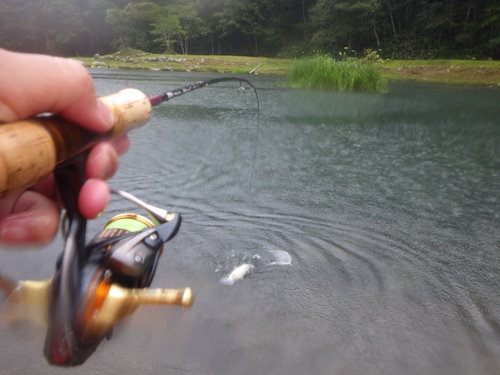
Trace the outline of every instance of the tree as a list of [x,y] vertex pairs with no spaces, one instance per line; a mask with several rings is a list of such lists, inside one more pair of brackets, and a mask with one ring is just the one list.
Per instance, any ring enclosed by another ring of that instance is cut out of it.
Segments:
[[75,54],[79,40],[78,38],[84,28],[81,20],[78,16],[79,10],[76,0],[51,0],[41,4],[34,0],[13,0],[0,3],[0,35],[1,45],[7,48],[20,51],[42,52],[61,55],[70,54]]
[[180,53],[203,53],[299,56],[305,51],[319,51],[332,54],[345,51],[359,54],[365,49],[381,49],[384,56],[394,58],[462,57],[500,57],[500,0],[148,0],[5,0],[0,2],[0,46],[19,51],[47,53],[62,55],[88,55],[107,53],[119,47],[134,47],[150,52],[176,51]]
[[111,46],[115,36],[109,24],[105,22],[106,14],[107,9],[113,8],[117,4],[116,1],[106,0],[86,0],[84,5],[81,0],[79,0],[82,9],[83,21],[85,29],[81,38],[82,51],[84,55],[92,55],[97,53],[104,54],[111,52],[112,47]]
[[151,32],[154,28],[153,25],[161,9],[157,4],[150,2],[144,2],[134,3],[130,2],[122,9],[116,8],[108,9],[106,13],[106,21],[118,35],[121,47],[124,48],[129,47],[141,49],[148,51],[154,51],[156,44],[151,37]]
[[416,19],[416,24],[420,31],[421,29],[422,41],[424,42],[424,46],[428,49],[440,50],[442,47],[443,40],[449,39],[455,28],[457,28],[458,24],[455,20],[457,9],[453,0],[444,0],[440,1],[432,0],[424,0],[422,8]]
[[381,9],[381,5],[379,0],[319,0],[311,9],[311,21],[314,26],[313,43],[320,50],[328,52],[345,50],[349,53],[354,50],[362,50],[365,48],[378,47],[380,44],[380,40],[377,30],[377,18]]
[[156,20],[152,23],[153,29],[150,33],[158,37],[155,41],[160,43],[161,45],[165,47],[167,52],[173,52],[173,45],[178,41],[171,38],[180,33],[181,27],[178,15],[164,12],[164,13],[158,15]]
[[118,35],[122,49],[127,48],[129,44],[128,37],[129,27],[126,22],[126,17],[124,13],[119,9],[115,8],[110,8],[112,9],[107,9],[105,21],[110,25],[114,32]]
[[267,16],[272,13],[272,0],[255,0],[251,1],[237,0],[225,0],[220,10],[213,15],[217,20],[217,29],[220,33],[220,37],[227,37],[233,39],[243,39],[246,45],[254,55],[259,55],[259,41],[271,32],[268,27],[268,21],[273,17]]
[[482,36],[483,40],[487,41],[486,44],[487,49],[491,57],[500,58],[500,0],[489,0],[484,10],[484,18],[481,23],[481,27],[484,31]]
[[43,4],[40,11],[41,20],[43,27],[43,32],[45,39],[45,51],[51,54],[74,55],[78,54],[74,47],[78,45],[79,38],[84,30],[82,19],[79,17],[80,9],[75,0],[52,0]]
[[208,30],[206,26],[204,26],[203,21],[198,14],[198,9],[199,5],[196,3],[186,5],[179,5],[176,10],[178,14],[179,20],[181,27],[177,34],[179,40],[182,53],[187,55],[189,51],[189,41],[194,38],[208,33]]
[[26,40],[23,36],[25,29],[24,24],[19,22],[22,12],[24,5],[17,1],[11,2],[0,2],[0,45],[9,49],[22,51],[24,49]]

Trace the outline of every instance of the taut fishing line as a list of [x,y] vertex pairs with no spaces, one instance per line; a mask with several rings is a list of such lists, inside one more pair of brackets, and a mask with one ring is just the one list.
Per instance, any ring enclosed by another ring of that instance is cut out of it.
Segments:
[[[239,81],[238,93],[245,93],[245,89],[242,84],[244,82],[250,86],[253,90],[257,101],[257,123],[255,140],[256,144],[253,157],[250,179],[250,187],[252,186],[252,182],[258,150],[260,121],[260,103],[256,87],[249,81],[245,79],[237,77],[221,77],[205,81],[201,81],[178,88],[161,94],[155,95],[149,97],[152,106],[156,106],[175,97],[180,96],[188,92],[217,83],[229,81]],[[172,211],[175,211],[179,203],[189,189],[192,183],[198,176],[201,170],[205,164],[208,158],[211,154],[222,132],[227,126],[227,120],[220,127],[212,143],[207,150],[202,160],[189,180],[174,206]]]
[[[65,120],[57,115],[40,116],[1,125],[0,137],[3,152],[0,159],[0,197],[30,187],[52,172],[62,205],[66,208],[67,226],[63,250],[56,263],[56,270],[52,278],[39,281],[32,280],[20,281],[11,280],[0,273],[0,289],[7,292],[7,301],[39,306],[47,315],[47,330],[43,352],[49,364],[60,366],[78,366],[85,362],[97,348],[103,339],[110,336],[116,322],[131,314],[142,304],[177,305],[186,308],[194,303],[192,288],[174,289],[150,289],[164,244],[176,236],[182,220],[181,215],[150,205],[124,191],[111,191],[143,208],[152,219],[132,213],[116,215],[108,221],[103,230],[90,241],[86,241],[87,224],[78,207],[78,196],[86,181],[85,170],[89,149],[98,142],[114,139],[147,123],[152,112],[151,107],[199,88],[226,81],[239,81],[238,93],[245,92],[243,81],[254,90],[258,112],[256,139],[258,144],[260,117],[260,105],[256,88],[246,79],[235,77],[222,77],[205,81],[201,81],[150,97],[135,89],[126,89],[99,99],[115,114],[115,122],[112,129],[102,134],[92,133]],[[229,122],[226,118],[219,128],[215,138],[178,200],[176,206],[185,194],[212,152],[217,141]],[[250,183],[253,177],[257,154],[257,146],[254,153]],[[6,303],[1,303],[0,314],[6,307]]]
[[0,316],[3,320],[5,318],[4,316],[6,308],[6,306],[8,306],[16,291],[16,288],[12,288],[13,282],[6,277],[6,276],[1,273],[0,274],[0,290],[3,290],[2,289],[7,292],[7,297],[5,301],[0,305]]

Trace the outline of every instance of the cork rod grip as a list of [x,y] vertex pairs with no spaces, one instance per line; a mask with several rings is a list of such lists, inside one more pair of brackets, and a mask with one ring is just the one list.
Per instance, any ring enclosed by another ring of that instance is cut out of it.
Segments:
[[115,114],[115,124],[111,130],[102,134],[98,134],[90,132],[57,116],[38,117],[7,124],[0,124],[0,198],[19,190],[27,188],[49,175],[60,162],[64,161],[103,140],[111,140],[125,134],[132,129],[142,126],[149,120],[151,113],[151,105],[147,96],[139,90],[133,89],[126,89],[116,93],[99,99]]

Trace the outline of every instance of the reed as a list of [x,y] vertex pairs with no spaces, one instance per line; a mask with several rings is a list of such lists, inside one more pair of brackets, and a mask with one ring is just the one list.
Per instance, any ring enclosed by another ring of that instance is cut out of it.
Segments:
[[308,88],[325,90],[348,91],[378,92],[384,90],[384,83],[380,74],[373,66],[355,61],[338,61],[326,56],[317,56],[310,58],[306,58],[296,61],[292,66],[290,77],[290,82],[293,87]]

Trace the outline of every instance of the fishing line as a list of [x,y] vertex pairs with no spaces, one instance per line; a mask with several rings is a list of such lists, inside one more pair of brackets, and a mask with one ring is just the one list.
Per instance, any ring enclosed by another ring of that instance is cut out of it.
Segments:
[[17,319],[19,316],[19,312],[15,305],[16,303],[16,293],[18,293],[20,289],[20,285],[15,282],[1,273],[0,274],[0,291],[2,291],[6,294],[6,298],[4,302],[0,306],[0,319],[5,321],[9,321],[8,317],[15,317],[12,319]]
[[2,305],[0,305],[0,319],[8,322],[10,319],[10,315],[17,315],[17,311],[13,311],[16,309],[13,305],[15,303],[14,298],[14,296],[16,292],[16,290],[15,290],[9,294],[6,299]]
[[[175,97],[180,96],[191,91],[217,83],[229,81],[240,81],[240,86],[238,89],[238,93],[244,93],[245,89],[242,84],[243,81],[253,89],[257,102],[257,116],[256,137],[255,139],[256,145],[254,152],[250,180],[250,186],[251,188],[258,150],[260,119],[260,103],[257,90],[251,82],[243,78],[237,77],[220,77],[204,81],[199,81],[164,93],[151,96],[148,98],[152,106],[156,106]],[[173,210],[175,211],[179,203],[189,189],[192,183],[198,176],[201,170],[205,164],[208,158],[211,154],[222,132],[227,126],[228,121],[226,120],[220,127],[213,141],[199,165],[192,176],[189,180],[174,206]]]
[[12,281],[2,274],[0,272],[0,290],[3,290],[7,296],[7,298],[4,302],[0,307],[0,316],[2,311],[9,301],[13,295],[19,287],[15,287],[13,284],[13,281]]
[[260,102],[258,96],[257,91],[253,85],[251,85],[254,90],[256,96],[257,102],[257,122],[256,131],[255,142],[255,146],[252,165],[250,180],[249,185],[250,189],[252,188],[252,184],[255,166],[256,161],[258,152],[259,140],[260,117]]
[[[143,207],[151,214],[158,214],[163,223],[141,231],[124,242],[118,241],[112,249],[92,248],[92,243],[86,245],[87,221],[78,213],[77,196],[84,181],[83,166],[88,154],[87,150],[96,142],[112,139],[146,123],[151,116],[151,107],[191,91],[216,83],[228,81],[240,81],[238,92],[245,92],[241,82],[246,82],[254,91],[260,112],[259,100],[255,87],[245,79],[233,77],[221,77],[188,85],[165,93],[148,97],[138,90],[126,89],[118,93],[101,98],[104,104],[121,116],[115,122],[113,130],[103,135],[98,135],[77,127],[57,116],[41,117],[7,124],[9,130],[2,134],[1,140],[6,146],[13,143],[9,141],[14,135],[23,139],[15,145],[22,153],[13,153],[14,149],[7,149],[16,163],[1,176],[2,181],[0,195],[9,193],[9,189],[19,189],[28,187],[42,177],[44,171],[55,172],[55,180],[61,200],[66,208],[67,216],[63,251],[56,264],[56,271],[52,279],[39,282],[35,281],[13,282],[0,273],[0,289],[8,294],[6,301],[0,304],[0,313],[6,313],[14,301],[40,306],[48,315],[48,325],[44,347],[44,354],[50,364],[61,366],[77,366],[85,362],[104,338],[110,334],[116,321],[131,313],[141,303],[157,303],[190,306],[193,302],[191,289],[148,289],[156,267],[160,247],[177,233],[181,220],[179,214],[169,218],[166,210],[152,212],[153,207],[120,191],[113,192]],[[176,203],[176,207],[202,169],[229,121],[227,117],[218,128],[217,135]],[[35,163],[42,152],[54,152],[55,160],[44,160],[39,164]],[[48,148],[37,147],[27,133],[33,133],[37,128],[38,144]],[[23,154],[28,146],[34,150],[26,159]],[[23,169],[29,172],[18,178]],[[43,127],[47,132],[40,132],[38,127]],[[112,245],[108,241],[99,244]],[[29,169],[27,164],[35,166]],[[35,169],[43,171],[35,173]]]
[[213,142],[207,150],[206,154],[202,160],[199,164],[196,170],[189,180],[181,194],[177,200],[172,210],[174,213],[179,203],[183,197],[190,187],[193,181],[195,181],[206,162],[219,138],[220,135],[225,128],[228,122],[227,121],[220,126],[218,132],[214,138]]

